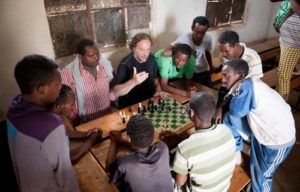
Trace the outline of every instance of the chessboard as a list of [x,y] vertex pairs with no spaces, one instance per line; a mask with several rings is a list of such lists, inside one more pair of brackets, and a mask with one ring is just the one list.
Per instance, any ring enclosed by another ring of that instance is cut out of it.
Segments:
[[168,98],[164,100],[159,99],[156,103],[151,99],[148,100],[148,102],[147,106],[140,104],[139,103],[138,109],[138,113],[145,116],[149,118],[153,124],[157,132],[160,132],[166,130],[173,131],[175,132],[179,129],[192,124],[192,122],[186,112],[186,106],[182,105],[175,100],[170,99],[172,98]]

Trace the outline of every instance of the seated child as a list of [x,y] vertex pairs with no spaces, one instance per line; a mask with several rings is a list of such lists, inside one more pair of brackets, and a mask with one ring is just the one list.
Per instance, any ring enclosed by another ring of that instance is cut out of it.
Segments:
[[159,191],[169,192],[173,191],[173,187],[169,164],[169,151],[167,145],[162,142],[159,142],[152,144],[154,136],[154,127],[150,120],[141,115],[136,115],[131,117],[127,124],[126,130],[129,137],[131,147],[134,152],[128,154],[117,158],[117,149],[118,145],[126,143],[128,144],[121,136],[121,132],[114,131],[110,133],[111,141],[110,149],[106,161],[106,167],[110,174],[110,181],[114,183],[119,182],[123,184],[118,188],[122,191],[148,192]]
[[257,78],[245,78],[248,74],[249,68],[247,62],[241,59],[234,59],[225,63],[222,71],[224,75],[222,79],[223,86],[230,90],[228,96],[232,97],[229,106],[229,110],[224,117],[224,123],[229,126],[236,140],[237,151],[242,150],[243,139],[249,139],[251,147],[250,160],[251,183],[252,191],[256,192],[272,190],[272,180],[276,170],[290,152],[295,142],[295,124],[290,107],[278,93],[263,82]]
[[100,141],[101,141],[102,134],[102,130],[97,128],[92,129],[87,132],[83,132],[77,131],[73,128],[71,121],[68,117],[71,113],[73,110],[75,102],[75,95],[71,89],[71,88],[66,85],[63,84],[60,90],[59,96],[57,98],[52,108],[53,112],[57,113],[59,115],[64,119],[64,123],[66,127],[69,139],[87,139],[83,144],[76,148],[71,150],[70,152],[72,164],[76,161],[83,155],[87,152],[92,145]]
[[[190,46],[186,44],[182,44],[178,43],[172,47],[172,56],[164,56],[163,54],[164,50],[162,49],[156,52],[155,55],[156,61],[161,79],[160,80],[162,90],[171,93],[173,93],[187,97],[191,97],[193,91],[191,85],[191,80],[193,76],[195,69],[195,59],[192,55],[192,50]],[[173,87],[168,84],[169,80],[179,78],[183,76],[185,77],[185,90]]]
[[[216,108],[215,100],[210,94],[202,92],[197,92],[190,100],[188,112],[191,119],[195,125],[196,132],[180,143],[178,145],[172,168],[176,173],[176,190],[199,191],[227,191],[230,185],[230,181],[235,167],[235,141],[229,128],[223,124],[211,124]],[[170,136],[165,135],[161,138],[165,139]]]

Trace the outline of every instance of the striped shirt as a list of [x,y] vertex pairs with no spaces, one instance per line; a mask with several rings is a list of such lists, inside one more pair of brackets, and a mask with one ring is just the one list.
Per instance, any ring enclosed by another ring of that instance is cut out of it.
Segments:
[[208,129],[201,129],[179,144],[176,154],[173,166],[174,171],[182,175],[190,174],[190,181],[189,185],[192,191],[214,191],[218,192],[225,191],[229,188],[231,176],[235,167],[235,141],[228,127],[222,124],[214,125]]
[[[243,43],[240,43],[240,47],[241,45],[244,49],[244,52],[242,56],[241,55],[241,59],[245,60],[248,64],[249,68],[249,72],[247,76],[247,78],[259,78],[263,77],[263,75],[262,62],[260,57],[256,51],[250,48],[246,47],[247,46]],[[226,58],[222,57],[224,63],[228,61]]]
[[280,42],[285,45],[291,47],[293,47],[300,48],[300,16],[295,13],[288,17],[287,19],[282,25],[280,29]]
[[115,99],[115,95],[110,91],[109,84],[109,77],[106,73],[104,68],[102,64],[99,64],[97,68],[97,75],[96,80],[90,72],[86,70],[81,63],[79,68],[81,76],[83,83],[83,91],[75,82],[74,77],[71,70],[68,66],[61,70],[62,83],[68,85],[72,89],[76,96],[76,100],[74,110],[71,116],[72,119],[77,117],[79,113],[78,108],[78,95],[77,91],[83,92],[84,98],[84,108],[85,114],[80,117],[83,121],[88,121],[94,119],[107,113],[110,111],[110,101]]

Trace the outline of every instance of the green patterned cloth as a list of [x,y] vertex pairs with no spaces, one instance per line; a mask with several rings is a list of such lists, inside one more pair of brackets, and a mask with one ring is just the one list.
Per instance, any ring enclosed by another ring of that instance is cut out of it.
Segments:
[[289,0],[283,0],[283,1],[280,6],[275,17],[274,18],[273,25],[276,31],[279,32],[279,30],[284,21],[293,13],[293,11],[290,3]]

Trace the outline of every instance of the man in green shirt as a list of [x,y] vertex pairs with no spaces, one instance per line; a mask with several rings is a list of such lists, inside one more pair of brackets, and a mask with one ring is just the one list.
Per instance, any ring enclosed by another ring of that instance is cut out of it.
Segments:
[[[163,56],[163,48],[155,53],[155,56],[160,76],[160,81],[162,90],[170,93],[174,93],[179,95],[187,97],[191,97],[192,93],[191,86],[191,81],[195,68],[195,64],[196,62],[194,56],[192,56],[192,50],[190,46],[186,44],[176,44],[173,48],[172,52],[172,56]],[[186,82],[185,85],[185,90],[173,87],[168,84],[170,78],[171,79],[182,78],[180,77],[184,77]]]

